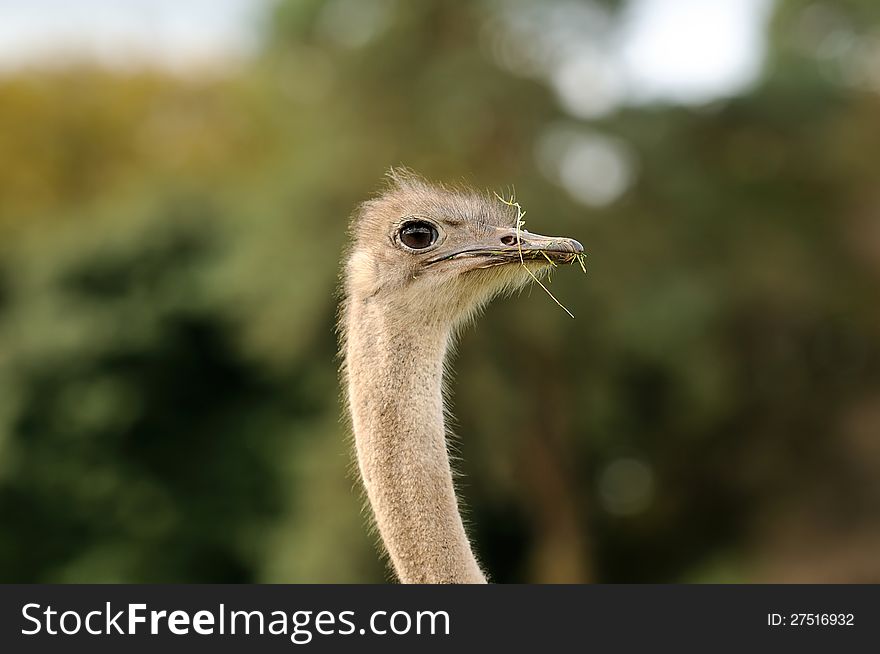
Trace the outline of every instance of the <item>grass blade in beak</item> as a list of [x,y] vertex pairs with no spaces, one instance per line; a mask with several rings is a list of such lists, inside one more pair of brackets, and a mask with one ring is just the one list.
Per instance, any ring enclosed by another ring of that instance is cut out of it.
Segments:
[[[515,199],[515,194],[512,194],[509,200],[506,200],[496,193],[494,194],[502,203],[515,208],[517,212],[516,221],[516,238],[519,254],[521,266],[555,303],[573,319],[575,318],[574,314],[565,307],[525,264],[522,250],[521,237],[521,228],[524,224],[523,216],[526,214],[522,209],[520,204]],[[546,253],[542,252],[543,255],[554,268],[557,265],[548,257]],[[586,273],[584,265],[579,256],[578,260]]]

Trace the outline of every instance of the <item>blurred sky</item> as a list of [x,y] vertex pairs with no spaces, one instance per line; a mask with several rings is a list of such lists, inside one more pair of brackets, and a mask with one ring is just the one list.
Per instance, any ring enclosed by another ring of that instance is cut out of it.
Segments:
[[[0,71],[67,58],[71,55],[97,59],[104,64],[125,67],[149,62],[180,71],[232,61],[253,52],[259,15],[271,4],[269,0],[0,0]],[[753,80],[759,69],[763,50],[763,31],[771,0],[632,0],[614,43],[622,76],[628,102],[657,101],[700,103],[736,92]],[[328,0],[329,8],[343,9],[350,0]],[[360,2],[383,2],[389,0],[360,0]]]
[[75,54],[95,58],[106,64],[123,66],[142,63],[144,59],[174,68],[203,64],[219,58],[226,59],[244,56],[253,48],[257,16],[271,3],[267,0],[0,0],[0,69],[16,68],[36,62],[51,61],[61,55]]
[[644,99],[667,99],[683,101],[703,101],[732,92],[748,84],[758,74],[764,51],[764,28],[771,4],[770,0],[637,0],[633,5],[625,25],[621,48],[632,94]]

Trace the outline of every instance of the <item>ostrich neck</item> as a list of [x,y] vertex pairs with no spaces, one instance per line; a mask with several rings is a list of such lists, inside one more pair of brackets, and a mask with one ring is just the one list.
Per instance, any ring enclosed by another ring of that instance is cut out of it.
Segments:
[[354,301],[349,309],[346,321],[346,364],[349,399],[359,467],[380,533],[400,580],[404,583],[485,583],[485,578],[477,564],[463,526],[454,489],[445,433],[443,401],[443,369],[451,331],[446,326],[422,324],[418,327],[393,320],[379,307]]

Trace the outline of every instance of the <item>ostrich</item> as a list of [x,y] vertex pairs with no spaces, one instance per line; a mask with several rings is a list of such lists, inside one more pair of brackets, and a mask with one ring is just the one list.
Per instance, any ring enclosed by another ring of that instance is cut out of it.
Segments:
[[340,316],[343,372],[359,470],[378,530],[398,578],[404,583],[486,583],[486,577],[475,558],[460,515],[448,453],[444,420],[444,367],[455,333],[487,302],[500,292],[521,287],[538,272],[558,262],[571,263],[584,253],[581,244],[571,239],[536,235],[521,229],[519,206],[471,191],[430,184],[410,172],[391,170],[386,192],[360,206],[351,224],[352,241],[343,272],[343,299]]

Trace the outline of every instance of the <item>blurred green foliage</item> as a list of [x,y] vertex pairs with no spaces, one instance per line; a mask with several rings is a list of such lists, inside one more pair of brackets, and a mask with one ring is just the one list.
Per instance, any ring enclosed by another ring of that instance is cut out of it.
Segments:
[[[356,3],[289,0],[266,18],[262,55],[242,68],[198,79],[153,72],[112,72],[87,66],[6,74],[0,86],[0,298],[0,577],[3,581],[356,582],[387,579],[364,520],[339,399],[334,327],[338,267],[351,208],[375,191],[387,166],[403,163],[433,178],[504,190],[514,184],[534,230],[570,234],[588,246],[589,277],[568,269],[554,276],[553,290],[578,316],[573,322],[539,292],[496,303],[462,341],[456,367],[455,404],[465,499],[479,556],[496,581],[880,581],[880,166],[880,86],[867,75],[880,38],[880,7],[870,0],[823,3],[789,0],[777,2],[762,79],[735,98],[701,107],[633,106],[587,122],[566,116],[542,79],[511,73],[492,50],[508,12],[528,10],[530,3]],[[600,136],[625,151],[633,182],[617,201],[587,209],[546,175],[535,152],[550,131],[564,140]],[[609,17],[624,9],[606,2]]]

